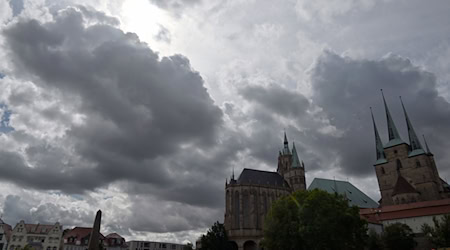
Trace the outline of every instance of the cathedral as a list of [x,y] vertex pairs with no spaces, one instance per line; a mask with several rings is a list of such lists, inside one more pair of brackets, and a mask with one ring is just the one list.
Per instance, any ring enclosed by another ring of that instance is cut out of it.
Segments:
[[263,235],[263,225],[265,216],[274,201],[282,196],[298,190],[306,190],[305,169],[304,163],[300,161],[294,143],[290,149],[286,134],[285,133],[283,150],[279,152],[277,172],[273,172],[250,169],[244,169],[237,180],[233,175],[230,181],[226,183],[226,198],[225,219],[224,221],[227,234],[235,250],[239,249],[252,250],[260,249],[260,245]]
[[401,103],[404,113],[409,140],[409,144],[405,142],[401,139],[383,94],[384,106],[387,120],[388,136],[388,142],[384,144],[381,139],[372,113],[372,119],[375,133],[376,151],[376,161],[374,165],[381,195],[380,206],[384,206],[404,204],[425,201],[429,201],[450,198],[450,192],[448,184],[440,178],[438,172],[433,155],[430,151],[424,136],[424,148],[415,131],[411,121],[402,102]]

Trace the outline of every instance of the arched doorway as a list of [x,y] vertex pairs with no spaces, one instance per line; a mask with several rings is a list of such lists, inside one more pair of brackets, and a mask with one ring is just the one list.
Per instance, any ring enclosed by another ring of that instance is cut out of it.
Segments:
[[244,244],[244,250],[257,250],[257,246],[255,242],[250,240],[251,241],[246,241]]
[[236,242],[232,241],[229,241],[230,250],[238,250],[238,246]]

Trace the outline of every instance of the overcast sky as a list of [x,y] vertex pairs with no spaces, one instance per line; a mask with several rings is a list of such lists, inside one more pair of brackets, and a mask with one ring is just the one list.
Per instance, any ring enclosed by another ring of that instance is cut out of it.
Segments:
[[376,121],[383,141],[387,143],[387,130],[380,92],[382,88],[402,138],[407,142],[406,125],[398,96],[402,97],[418,135],[424,134],[437,162],[441,178],[450,180],[450,15],[449,1],[396,0],[288,0],[284,1],[242,0],[134,0],[119,1],[93,0],[0,0],[0,213],[5,221],[13,225],[23,218],[29,223],[52,223],[59,221],[66,226],[91,226],[97,208],[103,211],[103,233],[117,232],[128,240],[141,239],[177,242],[193,241],[216,221],[224,221],[224,181],[231,176],[233,167],[238,175],[244,167],[274,171],[285,130],[291,143],[295,141],[298,153],[305,164],[308,185],[316,177],[348,180],[377,201],[380,196],[373,166],[375,159],[375,141],[369,107],[373,107]]

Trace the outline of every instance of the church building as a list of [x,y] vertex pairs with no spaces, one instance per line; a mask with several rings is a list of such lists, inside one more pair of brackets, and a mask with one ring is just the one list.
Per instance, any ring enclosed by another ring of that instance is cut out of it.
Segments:
[[283,150],[279,152],[277,172],[264,171],[251,169],[244,169],[237,180],[233,175],[230,181],[226,183],[226,201],[225,218],[224,222],[228,237],[232,243],[234,249],[254,250],[261,249],[260,245],[263,235],[263,227],[264,219],[273,202],[282,196],[298,190],[306,190],[305,169],[304,163],[300,161],[294,143],[290,149],[286,134],[285,133]]
[[381,139],[372,112],[372,117],[375,134],[376,150],[376,161],[374,165],[381,195],[380,205],[382,206],[405,204],[423,201],[429,201],[450,198],[450,194],[448,184],[440,178],[438,172],[433,155],[430,151],[424,136],[425,149],[415,131],[408,115],[402,101],[401,102],[408,132],[409,144],[401,139],[383,94],[383,100],[387,119],[388,137],[388,142],[384,144]]

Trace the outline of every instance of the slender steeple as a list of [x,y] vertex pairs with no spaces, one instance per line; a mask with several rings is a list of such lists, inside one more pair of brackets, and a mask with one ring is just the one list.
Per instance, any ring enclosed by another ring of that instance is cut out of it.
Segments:
[[425,143],[426,149],[426,153],[428,154],[432,154],[430,150],[424,135],[423,134],[423,138]]
[[410,145],[411,151],[413,153],[425,153],[420,142],[420,141],[417,136],[410,120],[407,113],[402,100],[401,96],[400,95],[400,99],[404,113],[406,120]]
[[296,150],[295,143],[293,143],[292,154],[292,168],[298,168],[302,166],[301,164]]
[[385,99],[383,91],[381,90],[382,95],[385,108],[386,115],[388,128],[389,141],[385,146],[385,147],[389,147],[394,146],[399,144],[404,143],[401,139],[396,127],[389,110]]
[[286,132],[284,132],[284,143],[283,154],[286,155],[290,154],[290,153],[287,137]]
[[385,158],[385,155],[382,142],[378,132],[376,124],[374,118],[372,110],[372,108],[370,108],[372,118],[374,129],[375,134],[376,150],[376,160],[377,160],[376,164],[383,163],[387,162]]

